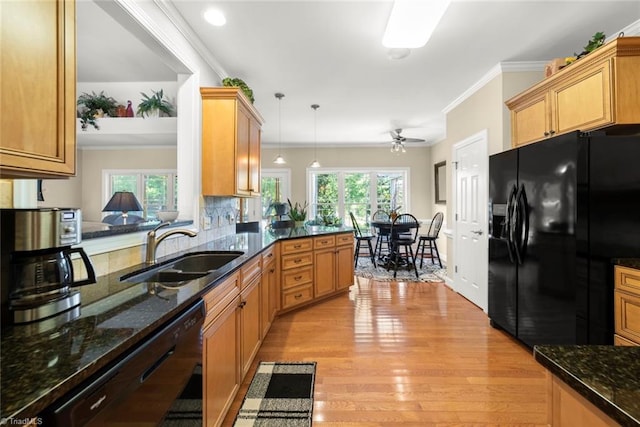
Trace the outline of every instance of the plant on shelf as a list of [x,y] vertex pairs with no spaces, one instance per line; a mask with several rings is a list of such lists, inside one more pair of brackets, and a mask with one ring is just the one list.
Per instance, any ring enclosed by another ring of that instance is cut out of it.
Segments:
[[118,103],[115,99],[104,94],[104,90],[97,94],[93,91],[91,94],[85,93],[81,94],[78,98],[77,105],[82,107],[79,111],[79,115],[81,122],[81,126],[82,130],[86,130],[90,124],[97,130],[99,129],[96,119],[105,115],[115,117]]
[[137,108],[137,113],[144,118],[145,114],[150,117],[161,112],[170,117],[173,112],[173,105],[168,100],[164,98],[163,90],[153,91],[151,96],[141,92],[143,97]]
[[223,86],[230,87],[239,87],[247,97],[251,103],[254,103],[254,98],[252,89],[241,79],[237,78],[233,78],[227,77],[222,80]]
[[599,47],[603,45],[606,37],[603,32],[596,32],[588,42],[583,51],[579,54],[574,54],[578,59],[586,55],[595,50]]
[[291,220],[298,222],[303,221],[306,219],[308,203],[305,201],[304,206],[297,202],[293,205],[290,199],[287,199],[289,207],[289,212],[288,214]]

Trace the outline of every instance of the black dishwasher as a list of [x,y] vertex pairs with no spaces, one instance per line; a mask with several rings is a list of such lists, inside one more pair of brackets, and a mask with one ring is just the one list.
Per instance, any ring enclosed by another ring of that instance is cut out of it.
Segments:
[[[133,350],[93,376],[54,404],[44,415],[45,425],[70,427],[115,425],[119,422],[150,423],[158,423],[169,408],[174,399],[178,396],[197,364],[201,363],[202,352],[201,327],[204,321],[204,302],[200,300],[163,325],[148,338],[135,346]],[[133,408],[140,408],[142,412],[137,414]],[[145,394],[145,386],[152,391]]]

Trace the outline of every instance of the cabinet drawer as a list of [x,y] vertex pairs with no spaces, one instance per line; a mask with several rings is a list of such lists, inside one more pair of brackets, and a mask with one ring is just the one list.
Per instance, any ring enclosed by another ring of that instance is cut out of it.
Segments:
[[314,249],[320,249],[330,247],[334,247],[335,245],[335,236],[331,235],[332,236],[323,236],[314,238]]
[[285,271],[282,275],[282,288],[287,289],[304,284],[313,282],[313,266],[309,266]]
[[274,245],[262,252],[262,261],[263,267],[271,262],[275,261],[276,251],[276,245]]
[[313,288],[311,283],[297,287],[292,288],[282,292],[282,309],[286,309],[300,304],[309,301],[313,300]]
[[640,342],[640,297],[616,289],[614,296],[615,306],[615,333],[623,337],[636,342]]
[[640,296],[640,270],[619,266],[615,266],[615,288],[621,290]]
[[261,256],[256,256],[244,264],[241,270],[241,288],[243,289],[256,277],[260,275],[261,271]]
[[313,242],[311,238],[305,238],[301,239],[287,240],[281,243],[281,251],[282,255],[300,252],[308,251],[313,248]]
[[632,341],[620,336],[616,334],[614,334],[614,345],[619,346],[638,346],[638,344]]
[[336,244],[337,246],[348,245],[352,245],[354,242],[354,237],[352,233],[344,233],[336,236]]
[[282,256],[281,270],[283,270],[300,267],[312,265],[313,263],[313,255],[311,251],[303,253],[287,255]]
[[206,293],[203,297],[205,304],[206,311],[205,324],[206,325],[213,321],[223,310],[228,304],[238,297],[239,293],[239,285],[240,281],[238,273],[235,273],[223,282],[217,285],[210,291]]

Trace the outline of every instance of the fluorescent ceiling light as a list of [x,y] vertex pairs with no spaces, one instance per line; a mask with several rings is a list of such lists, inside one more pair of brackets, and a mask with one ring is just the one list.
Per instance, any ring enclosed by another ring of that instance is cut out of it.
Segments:
[[204,13],[204,17],[207,22],[214,26],[222,26],[226,24],[226,19],[224,15],[220,10],[216,9],[209,9]]
[[383,39],[383,45],[388,48],[418,48],[424,46],[427,42],[444,14],[451,0],[395,0],[387,25]]

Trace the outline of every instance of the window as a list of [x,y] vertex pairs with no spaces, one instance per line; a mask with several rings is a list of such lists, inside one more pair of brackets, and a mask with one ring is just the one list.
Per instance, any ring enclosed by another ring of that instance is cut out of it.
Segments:
[[262,217],[266,218],[273,214],[269,208],[273,202],[277,201],[279,191],[279,201],[285,203],[290,196],[290,169],[261,169],[261,209]]
[[130,191],[134,193],[136,197],[143,207],[144,211],[141,216],[150,220],[156,218],[156,213],[160,210],[166,209],[171,210],[177,209],[177,170],[143,170],[139,171],[127,170],[107,170],[103,172],[103,180],[105,189],[104,200],[105,205],[113,193],[117,191]]
[[309,195],[310,202],[309,219],[315,218],[320,219],[324,216],[336,215],[348,224],[349,212],[353,212],[358,222],[364,224],[369,222],[372,213],[380,208],[387,211],[397,208],[408,212],[407,185],[408,169],[400,169],[383,171],[342,169],[317,169],[308,171]]

